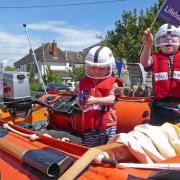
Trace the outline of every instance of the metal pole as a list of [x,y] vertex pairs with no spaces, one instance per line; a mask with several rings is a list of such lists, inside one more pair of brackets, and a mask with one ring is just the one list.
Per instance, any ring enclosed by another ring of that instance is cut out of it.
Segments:
[[32,49],[32,54],[37,67],[38,72],[40,77],[40,79],[42,83],[43,88],[45,93],[46,99],[46,101],[48,97],[44,82],[42,76],[42,75],[37,62],[36,56],[32,47],[31,42],[29,36],[29,34],[27,30],[27,25],[25,24],[23,24],[23,26],[25,29],[28,41],[31,51]]
[[44,71],[46,71],[45,66],[45,61],[44,48],[44,43],[42,43],[42,47],[43,59],[43,66],[44,74],[44,78],[46,76],[46,72]]

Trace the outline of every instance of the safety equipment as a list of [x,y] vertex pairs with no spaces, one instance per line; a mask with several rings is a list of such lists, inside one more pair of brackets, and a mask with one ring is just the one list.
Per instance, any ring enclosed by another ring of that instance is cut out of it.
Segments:
[[92,48],[91,48],[88,53],[85,60],[85,72],[88,77],[95,79],[103,79],[107,77],[111,76],[113,67],[114,67],[115,63],[115,59],[113,55],[111,50],[107,47],[101,46],[96,46]]
[[168,24],[165,24],[163,25],[159,28],[157,33],[155,34],[154,43],[155,41],[155,46],[157,47],[161,46],[170,45],[180,46],[180,25],[178,28],[172,25]]
[[[112,77],[111,77],[101,80],[95,87],[93,79],[88,77],[85,77],[80,80],[80,92],[85,91],[87,88],[89,91],[89,96],[98,97],[104,97],[108,96],[116,80],[116,78]],[[99,129],[100,119],[100,115],[102,111],[102,106],[101,106],[97,104],[96,105],[90,106],[85,106],[83,110],[82,127],[82,131],[84,131],[88,129]],[[101,125],[101,129],[104,130],[107,128],[107,124],[108,126],[112,126],[114,125],[114,121],[111,122],[111,124],[108,120],[109,116],[108,118],[110,108],[111,107],[107,105],[105,109],[105,112],[103,116],[103,120]],[[96,89],[95,91],[93,90]],[[88,118],[88,122],[87,120]],[[108,125],[107,123],[108,121]]]
[[169,62],[167,55],[166,55],[162,53],[156,53],[152,54],[153,62],[153,70],[154,76],[153,81],[154,97],[156,98],[175,97],[180,97],[179,90],[180,86],[179,82],[180,76],[180,62],[179,60],[180,56],[180,52],[176,52],[174,57],[173,64],[173,77],[171,78],[168,77],[169,68],[168,67],[168,60]]

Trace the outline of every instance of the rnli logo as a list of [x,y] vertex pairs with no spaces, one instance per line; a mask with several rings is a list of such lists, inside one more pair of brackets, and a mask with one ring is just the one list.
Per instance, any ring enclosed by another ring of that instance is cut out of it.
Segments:
[[173,76],[174,79],[178,79],[179,81],[180,77],[180,71],[174,71]]
[[162,72],[158,73],[155,73],[154,77],[155,81],[166,80],[168,79],[168,75],[167,72]]

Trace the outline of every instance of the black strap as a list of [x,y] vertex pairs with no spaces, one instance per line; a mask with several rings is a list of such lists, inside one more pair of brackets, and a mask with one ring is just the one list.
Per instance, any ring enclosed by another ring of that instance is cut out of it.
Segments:
[[100,144],[100,140],[101,136],[102,128],[103,119],[106,106],[104,105],[103,105],[101,110],[100,113],[99,126],[98,140],[98,146]]
[[94,63],[98,63],[98,58],[100,51],[105,47],[102,46],[98,48],[95,53],[94,58]]
[[176,55],[172,54],[168,54],[168,61],[169,59],[168,63],[168,67],[169,71],[168,74],[169,78],[172,78],[173,76],[173,71],[174,57]]

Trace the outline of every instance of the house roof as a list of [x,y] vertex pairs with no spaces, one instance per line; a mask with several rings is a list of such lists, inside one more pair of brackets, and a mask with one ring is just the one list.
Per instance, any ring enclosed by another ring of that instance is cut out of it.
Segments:
[[77,63],[84,64],[85,58],[87,53],[84,51],[77,52],[71,51],[63,51],[66,56],[67,53],[67,59],[72,63]]
[[[80,52],[68,51],[63,51],[59,48],[56,45],[56,56],[53,55],[53,46],[54,40],[53,43],[46,43],[35,50],[34,52],[36,56],[37,61],[41,61],[45,60],[47,62],[62,62],[69,61],[71,63],[77,63],[84,64],[84,62],[86,54],[84,51]],[[14,66],[18,66],[19,65],[31,63],[34,59],[33,58],[32,51],[30,51],[26,56],[22,58],[18,61],[14,63]],[[44,48],[44,53],[43,51]]]

